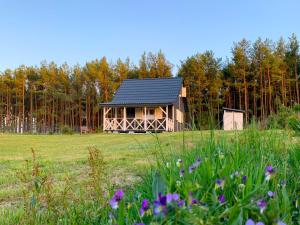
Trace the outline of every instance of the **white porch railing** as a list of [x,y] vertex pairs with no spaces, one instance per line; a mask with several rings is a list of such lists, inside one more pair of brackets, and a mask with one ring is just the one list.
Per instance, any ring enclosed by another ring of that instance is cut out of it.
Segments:
[[168,118],[168,119],[164,118],[160,119],[149,119],[143,120],[145,119],[131,118],[124,119],[122,118],[104,118],[104,130],[107,131],[173,131],[174,127],[173,120]]

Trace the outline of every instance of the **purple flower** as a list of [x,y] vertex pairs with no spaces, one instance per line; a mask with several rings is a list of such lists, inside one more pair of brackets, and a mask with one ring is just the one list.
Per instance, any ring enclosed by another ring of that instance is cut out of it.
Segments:
[[219,196],[218,199],[221,204],[223,204],[225,201],[225,196],[223,194]]
[[184,169],[181,169],[179,173],[180,177],[183,177],[184,175],[184,171],[185,173]]
[[172,202],[173,198],[171,193],[169,193],[166,195],[166,199],[167,203],[168,203]]
[[285,225],[287,224],[282,221],[278,221],[277,224],[278,225]]
[[245,224],[246,225],[264,225],[264,223],[263,222],[259,222],[255,223],[252,219],[248,219]]
[[248,219],[245,224],[246,225],[255,225],[255,223],[252,219]]
[[145,210],[149,209],[149,203],[148,199],[144,199],[142,202],[142,206],[141,207]]
[[140,211],[140,215],[143,216],[144,216],[144,214],[150,207],[148,199],[144,199],[142,202],[141,208]]
[[192,166],[189,166],[189,173],[192,173],[193,172],[195,168],[193,164]]
[[184,200],[180,200],[179,202],[178,200],[178,206],[181,207],[185,206],[185,201]]
[[122,189],[118,189],[114,194],[114,197],[116,200],[117,201],[123,200],[122,199],[124,195],[124,193]]
[[124,193],[122,189],[118,189],[114,194],[113,198],[111,199],[110,199],[109,203],[113,209],[117,209],[118,207],[118,203],[123,199]]
[[267,165],[269,166],[266,166],[265,171],[265,176],[267,181],[271,179],[271,175],[276,171],[274,169],[271,165]]
[[264,211],[267,205],[267,204],[264,200],[260,199],[262,200],[257,201],[257,205],[260,209],[260,210],[261,215]]
[[242,183],[245,184],[246,184],[247,180],[247,176],[243,176],[242,179]]
[[225,182],[225,180],[223,179],[217,179],[216,182],[216,188],[222,188],[223,189]]
[[269,198],[273,198],[275,196],[274,192],[270,191],[269,190],[267,194]]
[[113,209],[117,209],[118,207],[118,203],[115,198],[112,198],[109,202],[109,203],[112,208]]
[[273,173],[274,172],[274,168],[270,165],[266,166],[265,170],[266,172]]
[[198,204],[198,200],[194,198],[193,197],[191,191],[189,194],[189,205],[193,205]]
[[178,201],[179,199],[179,194],[175,193],[173,193],[172,196],[173,201]]
[[179,199],[179,195],[176,193],[170,194],[172,193],[168,193],[166,196],[167,201],[166,199],[167,203],[171,203],[173,201],[178,201]]
[[194,165],[193,163],[194,168],[198,168],[200,166],[201,162],[201,158],[199,156],[194,163]]
[[191,166],[189,166],[189,173],[192,173],[195,169],[199,167],[201,163],[201,159],[199,156]]
[[158,199],[153,203],[154,207],[153,212],[154,210],[154,215],[158,215],[162,213],[162,214],[166,214],[166,213],[167,197],[165,196],[161,196],[163,195],[159,194]]
[[133,225],[146,225],[143,223],[136,223]]
[[198,204],[198,200],[194,198],[192,198],[190,202],[190,205],[193,205]]

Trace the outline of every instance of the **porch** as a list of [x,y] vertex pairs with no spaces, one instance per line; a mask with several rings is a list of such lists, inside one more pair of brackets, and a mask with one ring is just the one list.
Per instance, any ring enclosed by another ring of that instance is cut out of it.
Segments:
[[144,107],[103,107],[103,131],[130,132],[153,132],[174,131],[174,108],[171,104],[170,106]]

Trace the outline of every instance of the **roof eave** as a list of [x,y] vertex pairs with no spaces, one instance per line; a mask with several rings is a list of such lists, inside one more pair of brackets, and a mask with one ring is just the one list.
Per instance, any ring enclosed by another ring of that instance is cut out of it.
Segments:
[[161,106],[172,105],[176,103],[174,102],[168,102],[152,103],[113,103],[107,102],[109,103],[100,103],[100,107],[137,107],[148,106],[152,107],[157,106]]

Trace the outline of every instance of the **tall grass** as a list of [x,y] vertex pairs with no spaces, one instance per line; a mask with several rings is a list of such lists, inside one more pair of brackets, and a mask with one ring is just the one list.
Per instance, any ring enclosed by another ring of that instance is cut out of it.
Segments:
[[4,212],[7,224],[136,224],[140,223],[149,224],[244,224],[250,219],[256,222],[260,221],[266,224],[276,224],[281,221],[287,224],[300,224],[299,196],[300,192],[300,146],[294,139],[284,132],[272,130],[266,131],[259,131],[254,126],[242,132],[234,132],[226,135],[220,134],[216,135],[212,130],[210,137],[204,136],[198,140],[194,140],[194,146],[186,144],[183,132],[183,151],[167,153],[161,147],[157,136],[156,162],[142,176],[141,181],[126,189],[117,191],[105,177],[107,172],[101,152],[96,149],[90,149],[88,161],[89,169],[87,188],[77,191],[73,181],[66,181],[64,189],[56,189],[50,175],[43,172],[34,155],[32,160],[21,177],[24,185],[24,208],[14,213]]

